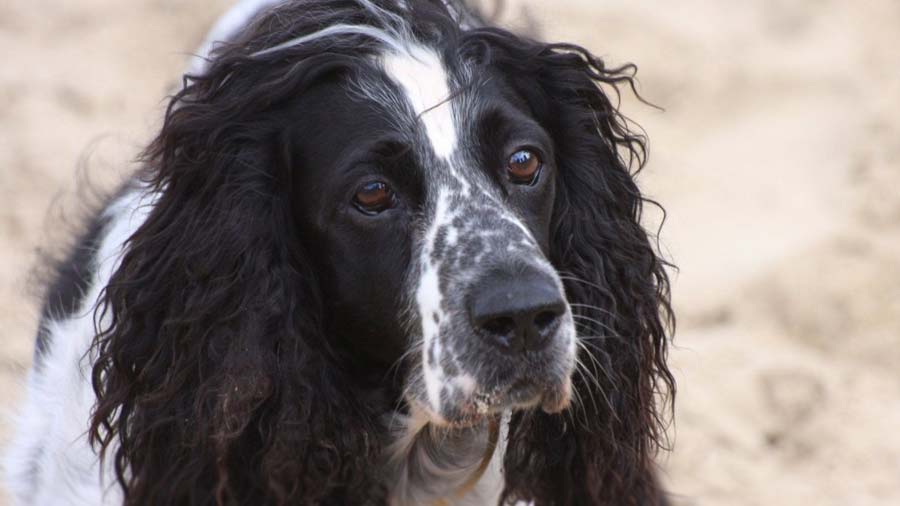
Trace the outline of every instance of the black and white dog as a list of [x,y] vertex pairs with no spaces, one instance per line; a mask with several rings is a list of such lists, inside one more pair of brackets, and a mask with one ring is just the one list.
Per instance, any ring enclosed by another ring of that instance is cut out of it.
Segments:
[[488,25],[460,5],[441,0],[243,1],[220,22],[168,109],[161,132],[144,153],[145,168],[100,211],[48,291],[27,393],[6,467],[9,485],[21,505],[559,505],[663,505],[651,458],[664,439],[665,399],[675,388],[665,362],[670,310],[667,276],[639,222],[643,201],[628,166],[643,163],[644,145],[604,93],[632,83],[633,67],[610,69],[578,45],[540,43]]

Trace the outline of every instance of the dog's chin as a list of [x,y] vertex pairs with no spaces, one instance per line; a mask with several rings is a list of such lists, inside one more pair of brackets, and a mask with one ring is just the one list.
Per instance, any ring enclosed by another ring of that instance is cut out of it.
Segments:
[[487,421],[498,417],[506,412],[511,412],[538,409],[550,414],[562,412],[569,407],[571,401],[572,383],[568,377],[551,385],[540,385],[525,381],[520,381],[506,387],[487,389],[477,389],[469,396],[454,403],[447,404],[439,411],[429,407],[427,402],[413,401],[417,409],[427,417],[429,423],[438,427],[463,429],[481,425]]

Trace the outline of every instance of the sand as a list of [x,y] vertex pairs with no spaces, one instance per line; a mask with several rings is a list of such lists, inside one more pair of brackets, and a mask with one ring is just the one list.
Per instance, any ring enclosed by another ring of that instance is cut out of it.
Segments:
[[[681,268],[674,276],[674,296],[679,322],[671,363],[679,383],[672,452],[659,458],[679,505],[843,505],[900,504],[900,72],[900,3],[895,1],[763,0],[742,3],[686,0],[673,4],[650,1],[509,1],[503,20],[513,26],[540,26],[543,38],[580,42],[611,63],[637,62],[643,95],[666,110],[658,111],[626,98],[622,109],[646,129],[651,139],[651,161],[639,180],[643,190],[666,206],[669,215],[660,239],[668,257]],[[15,405],[30,358],[38,305],[31,273],[40,249],[65,239],[80,216],[84,196],[75,191],[78,173],[107,188],[131,171],[130,161],[158,125],[164,96],[176,85],[186,57],[229,1],[130,0],[14,1],[0,4],[0,203],[0,396],[4,408]],[[648,227],[660,221],[658,213],[648,212]],[[0,443],[9,435],[8,426],[1,424]]]

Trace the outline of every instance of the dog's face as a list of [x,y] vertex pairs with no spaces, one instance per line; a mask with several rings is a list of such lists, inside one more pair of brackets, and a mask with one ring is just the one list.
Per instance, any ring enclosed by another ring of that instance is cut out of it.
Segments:
[[383,371],[402,363],[405,399],[436,423],[465,424],[502,410],[538,406],[553,413],[568,405],[575,357],[575,329],[561,280],[547,257],[555,187],[554,142],[530,112],[529,104],[507,84],[514,77],[482,68],[475,76],[465,61],[449,61],[432,49],[416,45],[403,52],[387,52],[353,74],[323,80],[298,97],[286,111],[290,164],[296,167],[291,192],[302,238],[316,264],[326,301],[329,329],[349,356],[364,357],[356,364]]

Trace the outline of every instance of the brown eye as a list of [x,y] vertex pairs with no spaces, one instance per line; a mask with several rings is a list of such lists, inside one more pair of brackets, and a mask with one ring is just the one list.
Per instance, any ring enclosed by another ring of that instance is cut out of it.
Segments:
[[507,170],[511,181],[517,184],[531,184],[535,182],[542,166],[542,162],[538,154],[531,150],[527,149],[521,149],[512,154],[508,160]]
[[358,190],[354,197],[354,205],[361,211],[366,214],[376,214],[394,206],[394,194],[385,182],[378,181],[374,181],[365,184]]

